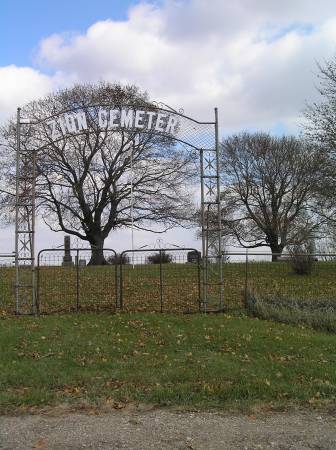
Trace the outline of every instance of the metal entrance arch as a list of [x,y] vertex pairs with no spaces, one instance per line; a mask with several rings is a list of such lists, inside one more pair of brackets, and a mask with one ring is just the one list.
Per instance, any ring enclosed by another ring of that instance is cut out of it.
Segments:
[[[16,314],[36,313],[35,250],[35,226],[36,154],[53,145],[60,143],[66,144],[67,139],[75,135],[88,134],[98,131],[116,133],[123,130],[140,134],[151,133],[166,137],[198,151],[200,158],[202,249],[202,310],[224,310],[223,287],[221,219],[220,166],[218,120],[218,111],[215,107],[213,121],[201,122],[187,116],[181,111],[176,111],[163,103],[139,103],[135,105],[125,105],[97,104],[54,112],[51,107],[50,115],[42,114],[37,110],[17,110],[17,129],[16,184],[16,222],[15,255],[16,279]],[[22,129],[29,138],[22,148]],[[209,255],[211,245],[215,240],[216,254]],[[210,259],[213,263],[209,264]]]

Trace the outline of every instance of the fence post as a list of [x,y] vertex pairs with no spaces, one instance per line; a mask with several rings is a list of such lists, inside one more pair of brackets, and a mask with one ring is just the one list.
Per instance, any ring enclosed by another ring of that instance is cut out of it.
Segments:
[[115,280],[115,302],[116,310],[118,307],[118,269],[119,263],[118,265],[117,255],[115,251],[113,249],[114,255],[114,262]]
[[120,290],[119,307],[122,311],[123,307],[123,267],[122,263],[124,252],[121,252],[120,255],[119,267],[120,273],[120,283],[119,288]]
[[248,249],[246,249],[245,264],[245,291],[244,295],[245,307],[247,303],[248,287]]
[[79,297],[80,293],[79,292],[80,287],[79,280],[79,250],[77,247],[76,256],[76,294],[76,308],[78,312],[80,306]]
[[197,259],[198,283],[198,298],[199,312],[201,312],[201,275],[201,268],[202,260],[200,257],[199,253],[197,251]]
[[162,314],[163,310],[163,282],[162,265],[162,251],[160,248],[159,252],[160,258],[160,311]]
[[41,252],[38,253],[37,262],[37,271],[36,284],[37,282],[36,291],[36,314],[39,315],[40,313],[40,273],[40,254]]

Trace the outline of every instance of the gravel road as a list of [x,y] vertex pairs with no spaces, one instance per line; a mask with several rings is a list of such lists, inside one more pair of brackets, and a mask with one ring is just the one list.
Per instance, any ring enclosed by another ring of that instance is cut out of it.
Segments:
[[60,413],[25,415],[14,417],[4,416],[0,417],[0,450],[13,449],[17,450],[38,449],[66,450],[93,449],[97,450],[104,449],[161,450],[172,449],[237,450],[273,449],[278,450],[304,450],[308,449],[329,450],[336,450],[336,415],[309,412],[272,414],[254,416],[232,415],[215,412],[175,412],[164,409],[153,409],[151,410],[117,410],[102,414]]

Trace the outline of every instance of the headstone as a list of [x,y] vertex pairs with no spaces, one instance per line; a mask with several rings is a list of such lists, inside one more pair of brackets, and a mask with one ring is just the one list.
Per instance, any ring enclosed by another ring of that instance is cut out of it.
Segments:
[[71,250],[71,244],[70,237],[71,236],[68,235],[64,236],[64,254],[62,266],[73,266],[73,263],[70,248]]
[[201,259],[201,252],[195,250],[193,251],[189,251],[187,254],[187,261],[188,263],[192,263],[197,264]]

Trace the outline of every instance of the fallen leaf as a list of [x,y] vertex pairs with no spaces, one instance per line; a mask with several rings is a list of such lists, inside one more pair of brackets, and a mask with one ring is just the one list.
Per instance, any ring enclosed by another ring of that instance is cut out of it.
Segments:
[[33,447],[33,448],[37,449],[41,449],[45,448],[46,443],[44,439],[42,438],[40,438]]

